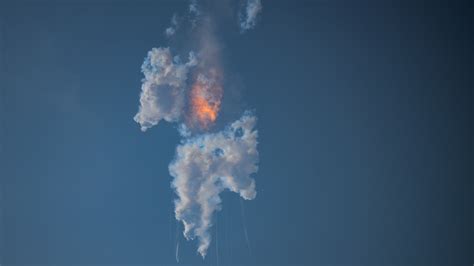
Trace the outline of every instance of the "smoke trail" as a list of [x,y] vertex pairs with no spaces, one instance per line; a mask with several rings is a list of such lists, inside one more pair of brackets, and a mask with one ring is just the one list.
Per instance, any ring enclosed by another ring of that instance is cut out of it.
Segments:
[[179,225],[177,222],[176,227],[176,241],[175,258],[177,263],[179,263],[179,229],[178,231],[179,227]]
[[244,32],[255,27],[257,21],[257,17],[259,13],[260,13],[262,9],[262,5],[260,0],[247,0],[247,4],[245,8],[245,12],[240,13],[240,24],[241,32]]
[[246,223],[244,208],[243,201],[240,197],[241,214],[242,216],[242,221],[244,233],[245,238],[248,249],[250,254],[251,254],[251,249],[248,235]]
[[170,212],[169,215],[169,229],[168,227],[169,235],[169,240],[171,244],[173,242],[172,229],[172,212]]
[[[176,149],[176,156],[169,166],[169,171],[173,179],[171,186],[177,195],[175,202],[175,219],[183,223],[184,229],[183,235],[187,240],[196,239],[198,243],[198,251],[204,259],[211,242],[211,229],[215,212],[221,209],[220,193],[227,190],[237,193],[244,199],[250,200],[256,197],[255,182],[251,175],[258,171],[257,132],[255,128],[257,118],[252,112],[246,112],[236,121],[227,124],[226,128],[219,131],[217,120],[223,119],[221,125],[228,121],[219,116],[222,106],[224,91],[225,72],[220,62],[221,52],[219,41],[215,35],[217,24],[213,19],[211,10],[212,4],[203,7],[195,0],[190,0],[187,15],[181,16],[174,14],[171,20],[171,26],[164,31],[168,38],[175,35],[188,25],[192,34],[190,40],[192,48],[185,63],[170,47],[153,48],[147,55],[142,65],[144,77],[141,88],[139,109],[134,118],[143,132],[156,125],[162,120],[178,124],[178,131],[183,139]],[[260,0],[248,0],[245,12],[241,18],[240,24],[242,31],[255,27],[256,18],[262,7]],[[179,241],[177,228],[175,259],[179,263]],[[216,250],[218,250],[217,233],[216,228]],[[248,235],[245,227],[245,233],[248,247]],[[189,25],[183,22],[188,19]]]
[[179,243],[178,241],[176,245],[175,258],[177,263],[179,263]]
[[219,252],[218,237],[218,216],[216,216],[216,262],[217,266],[219,265]]

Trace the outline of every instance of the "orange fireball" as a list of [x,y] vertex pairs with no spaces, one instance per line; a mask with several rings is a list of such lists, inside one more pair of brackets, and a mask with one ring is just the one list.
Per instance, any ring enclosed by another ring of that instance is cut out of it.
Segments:
[[217,118],[220,107],[222,95],[222,87],[218,83],[215,78],[209,78],[201,74],[200,74],[192,86],[190,94],[190,112],[191,122],[196,125],[201,129],[207,129],[214,123]]

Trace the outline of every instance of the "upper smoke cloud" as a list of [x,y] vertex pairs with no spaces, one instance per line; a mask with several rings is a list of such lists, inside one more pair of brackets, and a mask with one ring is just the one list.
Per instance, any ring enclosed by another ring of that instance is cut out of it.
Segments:
[[240,27],[242,32],[244,32],[255,27],[257,21],[257,17],[259,13],[260,13],[262,9],[262,5],[260,0],[248,0],[246,5],[245,12],[240,14]]
[[142,89],[140,96],[140,103],[139,112],[135,115],[134,120],[141,125],[141,130],[144,131],[153,126],[163,119],[169,122],[177,122],[183,112],[185,100],[185,87],[189,69],[197,64],[196,56],[191,52],[187,63],[181,63],[179,57],[173,57],[169,48],[153,48],[148,54],[142,66],[142,71],[145,77],[143,80]]
[[177,149],[176,159],[169,166],[170,173],[174,178],[172,186],[176,191],[178,198],[175,203],[175,211],[176,219],[184,223],[184,235],[187,240],[197,238],[199,242],[198,252],[204,257],[211,241],[209,229],[212,225],[212,217],[214,212],[221,209],[221,199],[219,194],[226,189],[239,194],[243,199],[250,200],[256,197],[255,182],[249,175],[258,171],[257,132],[254,128],[257,119],[251,113],[246,113],[243,117],[233,123],[225,130],[217,133],[201,135],[184,141]]

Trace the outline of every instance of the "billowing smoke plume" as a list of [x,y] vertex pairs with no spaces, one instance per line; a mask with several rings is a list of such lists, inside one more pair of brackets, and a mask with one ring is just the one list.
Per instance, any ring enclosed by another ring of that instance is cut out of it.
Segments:
[[260,0],[247,0],[247,4],[244,11],[240,14],[240,27],[242,32],[244,32],[255,27],[257,21],[257,17],[259,13],[260,13],[262,9],[262,5]]
[[[187,240],[198,239],[198,251],[204,258],[211,242],[210,228],[213,223],[213,214],[221,208],[220,193],[227,189],[240,195],[243,199],[250,200],[256,197],[255,182],[250,176],[258,171],[256,116],[250,112],[245,112],[239,120],[227,124],[226,128],[219,131],[216,127],[216,121],[228,122],[225,117],[219,117],[224,91],[225,72],[220,62],[220,47],[214,32],[215,26],[209,11],[201,7],[196,0],[191,0],[187,14],[188,26],[199,39],[193,38],[191,42],[195,51],[187,52],[187,58],[184,62],[179,56],[173,54],[171,48],[154,48],[149,52],[142,65],[143,77],[139,110],[134,119],[144,131],[156,125],[162,120],[178,124],[179,132],[183,140],[176,150],[176,157],[169,166],[170,173],[173,178],[172,187],[178,197],[175,202],[175,218],[184,224],[184,235]],[[247,30],[255,26],[256,17],[262,8],[259,0],[249,0],[244,17],[240,24],[242,30]],[[171,26],[164,31],[169,38],[177,33],[184,27],[182,19],[178,23],[178,15],[174,14],[171,22]]]
[[221,208],[221,199],[219,194],[226,189],[239,194],[243,199],[250,200],[256,197],[255,182],[249,175],[258,171],[257,132],[254,128],[257,119],[252,114],[248,113],[233,123],[225,130],[217,133],[200,135],[186,140],[178,146],[175,160],[169,166],[170,173],[174,178],[171,186],[176,190],[177,196],[175,214],[177,219],[184,223],[184,235],[187,240],[197,238],[199,242],[198,252],[203,256],[205,256],[211,240],[209,229],[212,224],[212,214]]
[[163,119],[169,122],[177,122],[181,117],[184,110],[186,82],[188,75],[189,69],[197,64],[197,60],[193,52],[189,53],[189,58],[187,63],[182,64],[179,57],[173,57],[169,48],[153,48],[148,54],[142,66],[142,71],[145,77],[142,86],[142,91],[140,95],[140,105],[138,113],[135,115],[134,120],[141,125],[141,130],[145,131],[152,126],[157,125],[159,121]]

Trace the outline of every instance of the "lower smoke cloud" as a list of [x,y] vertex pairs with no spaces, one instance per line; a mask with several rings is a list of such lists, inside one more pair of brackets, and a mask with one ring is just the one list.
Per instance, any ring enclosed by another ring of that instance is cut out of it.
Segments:
[[184,236],[188,240],[197,238],[199,243],[198,251],[204,258],[211,242],[210,229],[214,212],[221,209],[221,202],[220,193],[227,189],[238,194],[246,200],[254,199],[256,195],[255,182],[249,175],[257,172],[258,155],[257,148],[257,140],[258,132],[254,129],[256,122],[256,117],[247,111],[240,119],[234,122],[222,132],[205,134],[184,140],[182,144],[177,147],[175,160],[169,166],[170,173],[174,178],[172,185],[178,197],[175,203],[175,213],[176,219],[184,223]]

